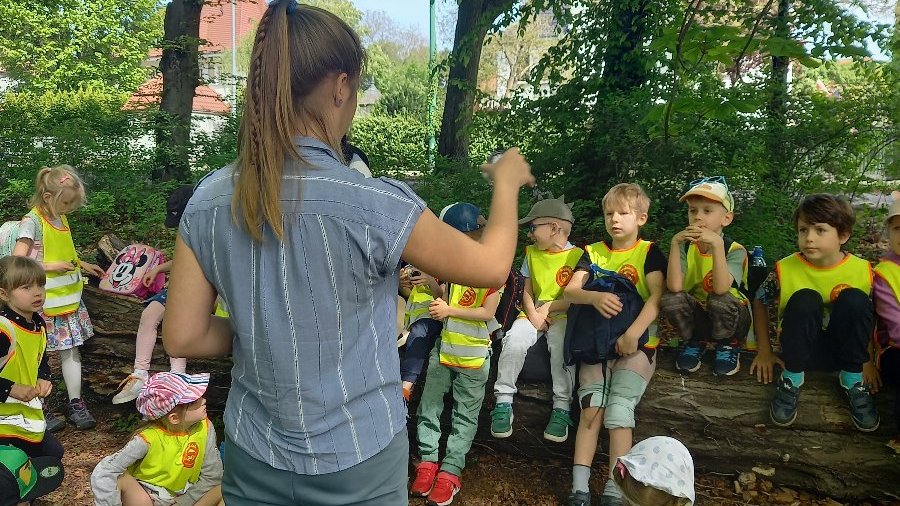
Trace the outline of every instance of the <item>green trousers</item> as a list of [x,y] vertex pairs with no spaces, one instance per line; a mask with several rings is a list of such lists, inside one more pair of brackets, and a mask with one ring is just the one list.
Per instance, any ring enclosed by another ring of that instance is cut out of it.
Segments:
[[465,466],[466,455],[471,447],[478,425],[478,417],[483,403],[490,365],[490,355],[486,359],[480,369],[468,369],[441,365],[439,357],[441,339],[438,339],[430,355],[426,378],[417,413],[417,435],[420,458],[424,461],[437,462],[441,435],[440,420],[444,407],[444,396],[449,390],[452,396],[451,432],[447,440],[447,446],[441,470],[459,476]]

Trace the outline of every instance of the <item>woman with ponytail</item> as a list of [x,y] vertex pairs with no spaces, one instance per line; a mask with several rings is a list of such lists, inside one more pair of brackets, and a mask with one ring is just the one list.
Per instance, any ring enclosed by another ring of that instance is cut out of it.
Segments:
[[[163,337],[169,355],[188,358],[233,355],[232,383],[226,405],[223,495],[227,504],[398,505],[407,504],[408,441],[396,343],[398,268],[401,258],[447,281],[473,286],[498,286],[504,282],[512,262],[517,239],[518,188],[534,181],[526,160],[514,149],[483,169],[493,180],[494,191],[489,221],[479,242],[441,222],[406,184],[388,178],[367,178],[346,168],[340,142],[354,118],[365,54],[357,34],[334,14],[289,0],[271,3],[260,22],[252,52],[236,161],[204,178],[199,184],[183,216],[176,245]],[[230,307],[230,320],[209,315],[217,295]]]

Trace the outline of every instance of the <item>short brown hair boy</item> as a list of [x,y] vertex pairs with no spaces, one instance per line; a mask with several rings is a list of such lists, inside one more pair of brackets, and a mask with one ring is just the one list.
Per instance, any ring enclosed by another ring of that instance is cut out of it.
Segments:
[[855,213],[846,198],[830,194],[821,193],[810,195],[804,198],[794,212],[793,217],[793,222],[796,229],[800,217],[808,224],[825,223],[835,228],[839,235],[851,234],[855,220]]

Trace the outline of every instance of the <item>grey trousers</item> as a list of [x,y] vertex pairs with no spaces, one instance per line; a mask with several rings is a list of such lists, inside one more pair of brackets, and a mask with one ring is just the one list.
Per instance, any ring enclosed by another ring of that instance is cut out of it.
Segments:
[[226,437],[224,457],[224,473],[222,485],[223,498],[228,506],[274,505],[281,506],[330,506],[349,505],[370,506],[395,505],[408,506],[407,480],[408,476],[409,445],[407,430],[399,432],[385,449],[369,459],[346,470],[320,475],[301,475],[288,471],[276,469],[250,456]]

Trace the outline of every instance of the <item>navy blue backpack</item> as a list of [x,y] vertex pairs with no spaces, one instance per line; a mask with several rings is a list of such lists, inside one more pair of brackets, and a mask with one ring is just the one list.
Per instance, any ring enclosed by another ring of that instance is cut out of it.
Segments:
[[[618,296],[623,306],[622,311],[612,318],[606,318],[591,305],[573,304],[569,307],[564,344],[566,365],[574,365],[580,362],[591,364],[605,363],[609,359],[618,358],[615,348],[618,339],[630,326],[642,310],[644,303],[635,286],[629,279],[615,272],[606,270],[592,263],[591,268],[591,279],[583,286],[584,290],[602,292],[609,292]],[[639,347],[645,345],[650,337],[646,329],[638,342]]]

